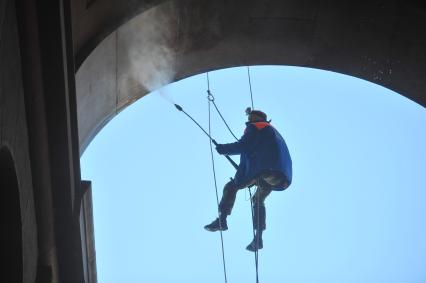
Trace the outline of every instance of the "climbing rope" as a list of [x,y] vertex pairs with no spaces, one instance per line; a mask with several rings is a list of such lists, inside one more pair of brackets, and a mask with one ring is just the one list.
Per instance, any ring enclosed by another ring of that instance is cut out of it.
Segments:
[[[259,243],[255,233],[254,216],[254,212],[252,194],[250,188],[248,188],[249,193],[250,197],[251,210],[253,231],[253,239],[256,239],[256,245],[258,246]],[[258,274],[258,252],[256,249],[255,254],[255,259],[256,277],[256,283],[260,282],[259,281]],[[259,201],[258,203],[258,211],[257,218],[258,228],[259,226]],[[258,185],[257,184],[257,189],[259,189]],[[259,231],[258,229],[257,231]]]
[[226,121],[221,113],[218,108],[215,102],[215,99],[213,95],[210,90],[210,85],[208,71],[207,74],[207,84],[208,88],[207,91],[208,95],[207,97],[210,103],[211,102],[213,104],[217,112],[221,118],[228,130],[235,139],[238,140],[238,139],[233,132]]
[[[259,218],[260,200],[258,195],[257,200],[257,222],[258,226],[256,227],[255,228],[254,217],[253,198],[253,196],[249,185],[248,190],[250,199],[250,203],[252,219],[252,223],[253,239],[256,240],[256,245],[258,248],[259,244],[259,239],[256,235],[255,230],[259,231]],[[256,283],[259,283],[259,278],[258,274],[259,274],[258,262],[259,257],[258,256],[258,250],[256,250],[255,253],[255,259],[256,279]],[[258,189],[259,191],[259,182],[257,179],[256,184],[256,193]]]
[[253,96],[252,90],[251,77],[250,72],[250,68],[251,67],[247,66],[247,71],[249,86],[250,93],[251,103],[252,109],[254,109]]
[[[257,223],[258,227],[256,227],[255,228],[254,221],[254,215],[253,202],[252,195],[250,187],[248,187],[248,189],[250,196],[250,202],[252,215],[253,225],[253,231],[254,239],[256,239],[256,245],[258,248],[259,241],[258,237],[256,237],[255,233],[255,229],[257,228],[257,232],[259,232],[259,217],[260,201],[258,196],[257,201]],[[251,67],[247,66],[247,73],[249,86],[251,103],[252,108],[250,109],[254,109],[254,104],[252,86],[251,81],[250,68]],[[258,276],[258,264],[259,260],[258,251],[257,249],[255,252],[255,257],[256,277],[256,283],[260,282],[259,281]],[[256,191],[260,189],[259,185],[259,181],[257,181],[256,184]]]
[[[211,158],[214,182],[216,197],[217,205],[219,208],[219,200],[217,184],[216,172],[215,167],[214,157],[213,150],[212,141],[210,138],[209,142]],[[225,283],[227,283],[227,275],[226,268],[225,253],[223,236],[222,232],[221,221],[219,221],[220,233],[221,243],[222,255],[222,259]],[[211,135],[211,101],[208,97],[208,133],[210,137]],[[209,83],[209,76],[207,71],[207,78],[208,92],[210,96]],[[219,215],[219,210],[218,213]]]
[[[215,103],[215,99],[213,95],[210,90],[210,83],[209,74],[207,71],[206,75],[207,81],[207,90],[208,96],[207,96],[209,108],[208,107],[209,121],[209,134],[211,137],[211,104],[213,104],[217,112],[221,118],[228,130],[237,141],[238,139],[234,134]],[[255,230],[259,231],[259,219],[260,199],[258,195],[257,199],[258,203],[257,204],[257,223],[258,227],[255,227],[254,218],[254,212],[252,195],[251,190],[249,185],[248,189],[250,196],[251,213],[252,217],[253,229],[253,237],[256,241],[256,246],[259,247],[259,237],[256,236]],[[212,146],[212,142],[210,139],[210,147],[212,162],[216,193],[217,203],[219,207],[219,202],[215,172],[214,166],[213,151]],[[253,110],[254,106],[252,90],[251,79],[249,66],[247,66],[247,72],[250,92],[251,104]],[[258,251],[256,249],[255,254],[256,283],[259,283],[258,269]],[[222,249],[223,261],[225,277],[226,282],[226,273],[224,252],[222,230],[221,233]],[[260,188],[258,179],[256,182],[256,192]]]

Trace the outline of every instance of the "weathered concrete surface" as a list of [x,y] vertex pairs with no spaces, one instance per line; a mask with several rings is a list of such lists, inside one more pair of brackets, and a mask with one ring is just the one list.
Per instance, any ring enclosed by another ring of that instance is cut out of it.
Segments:
[[[30,230],[37,238],[35,245],[37,252],[34,258],[34,269],[33,276],[23,282],[83,282],[83,263],[79,219],[79,206],[81,195],[77,127],[74,77],[74,61],[72,49],[69,0],[52,1],[20,0],[10,1],[10,5],[18,11],[11,13],[17,16],[18,26],[13,53],[8,54],[9,59],[15,53],[21,55],[21,61],[15,60],[12,66],[1,64],[0,71],[9,74],[16,68],[20,68],[19,75],[23,97],[8,92],[6,97],[23,105],[23,109],[16,111],[26,123],[25,127],[17,125],[16,131],[26,133],[24,140],[28,147],[27,151],[19,150],[29,158],[28,170],[32,174],[24,178],[23,182],[32,182],[32,191],[35,207],[31,214],[37,225]],[[1,107],[10,106],[1,101]],[[26,245],[32,242],[25,240]]]
[[[378,84],[393,90],[424,106],[426,102],[426,5],[419,1],[348,1],[330,0],[326,1],[306,0],[238,0],[232,1],[176,0],[163,3],[159,1],[141,1],[132,3],[132,9],[121,6],[114,14],[114,21],[107,25],[95,27],[90,31],[84,31],[80,23],[74,23],[76,53],[80,61],[88,51],[90,33],[99,42],[101,33],[113,32],[93,50],[77,71],[77,87],[79,122],[80,151],[81,153],[96,134],[115,114],[152,89],[151,84],[166,72],[173,72],[168,80],[160,79],[164,84],[210,70],[243,65],[291,65],[323,69],[358,77]],[[118,24],[133,16],[136,11],[145,11],[119,28]],[[73,20],[79,22],[82,13],[78,8]],[[107,15],[102,13],[101,20],[106,21]],[[87,15],[91,14],[92,7],[88,7]],[[93,2],[100,5],[107,0]],[[145,12],[146,7],[156,6]]]
[[[37,228],[30,162],[26,116],[24,98],[18,33],[14,0],[0,1],[0,149],[9,154],[2,154],[0,159],[9,158],[16,175],[16,181],[4,183],[4,178],[0,182],[0,188],[2,192],[2,253],[2,260],[3,270],[1,277],[5,282],[11,280],[20,280],[15,282],[34,282],[36,277],[38,252],[37,245]],[[11,258],[7,257],[16,252],[22,252],[18,255],[22,270],[17,270],[15,266],[9,266],[17,263]],[[22,240],[20,249],[16,249],[16,246],[12,244],[14,238]],[[6,197],[16,195],[20,199],[9,199]],[[21,231],[11,228],[17,225],[21,227]],[[0,178],[5,177],[3,170],[0,174]],[[15,219],[14,215],[20,215],[21,219]],[[7,160],[0,160],[4,165]],[[11,223],[10,221],[19,221],[19,223]],[[12,192],[8,190],[18,190]]]
[[80,228],[82,241],[83,251],[83,257],[88,258],[84,265],[85,283],[96,283],[97,281],[96,259],[95,244],[95,240],[93,210],[93,206],[91,185],[91,181],[82,181],[82,188],[85,192],[82,201],[80,213]]
[[76,67],[80,66],[85,59],[102,40],[121,25],[135,16],[167,0],[136,0],[128,1],[106,0],[74,0],[72,3],[72,26],[74,42],[74,48],[76,55]]
[[[115,116],[117,107],[117,81],[116,34],[115,32],[103,41],[102,47],[96,50],[84,63],[84,71],[76,73],[77,89],[77,93],[83,93],[87,95],[78,96],[78,102],[79,132],[79,136],[94,136],[111,118]],[[100,120],[98,117],[104,117]],[[90,76],[90,80],[86,79]]]

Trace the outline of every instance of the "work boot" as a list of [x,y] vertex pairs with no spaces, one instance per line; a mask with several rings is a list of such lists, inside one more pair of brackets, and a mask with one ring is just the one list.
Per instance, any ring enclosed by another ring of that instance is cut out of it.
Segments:
[[259,238],[259,240],[256,236],[253,240],[246,248],[249,251],[256,252],[258,250],[263,248],[263,243],[262,238]]
[[207,230],[211,232],[220,231],[225,231],[228,229],[226,219],[224,219],[216,218],[212,223],[205,226],[203,227]]

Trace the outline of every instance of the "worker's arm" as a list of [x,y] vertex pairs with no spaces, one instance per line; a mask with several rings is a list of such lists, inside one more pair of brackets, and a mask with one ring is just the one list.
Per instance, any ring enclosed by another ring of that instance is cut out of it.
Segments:
[[229,155],[233,155],[245,153],[248,154],[253,150],[257,143],[257,130],[253,125],[249,125],[246,129],[246,130],[244,134],[240,139],[239,141],[233,143],[223,144],[218,144],[216,148],[219,154]]

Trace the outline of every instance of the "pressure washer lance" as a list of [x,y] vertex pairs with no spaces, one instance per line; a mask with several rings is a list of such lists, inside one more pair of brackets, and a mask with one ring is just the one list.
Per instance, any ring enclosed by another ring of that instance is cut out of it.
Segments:
[[[194,122],[209,138],[216,147],[218,144],[202,127],[198,122],[194,119],[186,112],[183,109],[180,105],[176,104],[173,105],[178,109],[178,110],[182,112]],[[227,155],[224,155],[233,166],[236,169],[238,169],[238,165]]]

